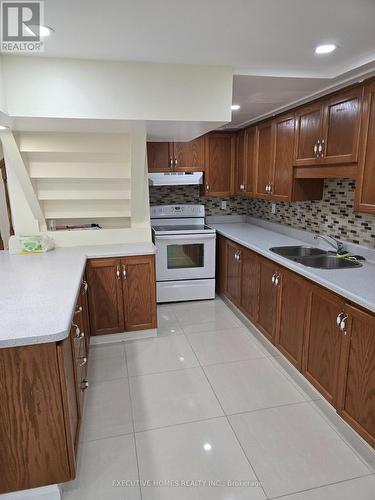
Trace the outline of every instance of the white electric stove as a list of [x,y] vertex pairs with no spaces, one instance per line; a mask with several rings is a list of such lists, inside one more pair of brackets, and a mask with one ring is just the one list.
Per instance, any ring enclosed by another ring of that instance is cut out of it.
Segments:
[[209,299],[215,298],[215,264],[216,242],[216,231],[205,224],[205,210],[204,205],[160,205],[151,207],[151,223],[153,235],[153,240],[156,246],[157,302],[170,302]]

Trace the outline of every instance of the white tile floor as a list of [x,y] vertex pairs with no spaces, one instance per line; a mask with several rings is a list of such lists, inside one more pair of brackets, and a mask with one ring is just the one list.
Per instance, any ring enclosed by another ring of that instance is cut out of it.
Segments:
[[248,329],[220,298],[211,301],[162,305],[158,307],[159,321],[158,338],[98,346],[91,348],[89,375],[92,382],[86,398],[84,422],[82,427],[77,479],[64,487],[64,500],[105,500],[109,499],[150,500],[229,500],[282,498],[288,500],[375,500],[375,453],[359,439],[285,359],[253,328]]

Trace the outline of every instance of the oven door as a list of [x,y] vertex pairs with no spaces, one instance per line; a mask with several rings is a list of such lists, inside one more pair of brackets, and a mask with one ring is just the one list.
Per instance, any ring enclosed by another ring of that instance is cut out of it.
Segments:
[[194,279],[211,278],[215,278],[215,244],[216,234],[169,235],[161,236],[156,235],[155,239],[156,249],[156,275],[157,281],[184,280]]

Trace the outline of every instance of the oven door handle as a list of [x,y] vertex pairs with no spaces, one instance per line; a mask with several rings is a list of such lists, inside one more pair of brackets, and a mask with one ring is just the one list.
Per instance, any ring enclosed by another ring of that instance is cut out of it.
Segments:
[[156,235],[155,237],[155,241],[162,241],[166,240],[167,241],[179,240],[192,239],[198,240],[215,239],[216,237],[216,233],[212,233],[206,234],[201,233],[199,234],[188,234],[168,235],[170,236],[164,235]]

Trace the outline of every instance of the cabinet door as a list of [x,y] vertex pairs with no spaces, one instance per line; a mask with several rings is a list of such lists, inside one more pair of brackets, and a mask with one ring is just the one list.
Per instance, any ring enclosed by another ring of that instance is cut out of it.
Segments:
[[147,152],[148,170],[151,172],[165,172],[173,170],[173,145],[167,142],[147,142]]
[[235,184],[235,194],[241,195],[245,192],[246,186],[246,147],[247,137],[246,130],[242,130],[237,133],[236,140],[236,161]]
[[125,331],[132,331],[156,328],[156,291],[155,268],[155,259],[152,254],[151,256],[140,256],[128,257],[121,260],[121,271],[123,278],[124,313],[125,321]]
[[245,315],[253,322],[257,322],[258,318],[257,316],[258,312],[259,296],[259,260],[256,253],[243,248],[241,253],[242,269],[241,292],[241,308]]
[[332,293],[317,287],[313,286],[312,290],[307,331],[305,342],[305,349],[303,365],[303,372],[306,377],[322,394],[329,402],[335,405],[337,397],[337,382],[341,342],[341,336],[340,331],[337,325],[337,318],[340,313],[344,311],[345,304],[342,299],[338,298]]
[[87,265],[88,294],[91,331],[92,335],[119,333],[124,331],[123,301],[122,292],[122,286],[119,259],[94,259],[89,261]]
[[293,171],[294,149],[295,123],[295,116],[293,114],[277,118],[274,122],[274,135],[275,133],[274,144],[275,149],[274,156],[274,166],[272,186],[272,199],[291,200],[293,184]]
[[276,335],[276,346],[287,358],[290,362],[300,370],[302,369],[302,358],[304,334],[306,326],[310,289],[309,283],[304,279],[292,272],[282,270],[282,283],[280,303],[280,313],[278,319],[278,325]]
[[225,294],[226,287],[227,265],[227,258],[226,254],[227,248],[227,239],[221,235],[217,235],[216,242],[216,292]]
[[351,90],[335,96],[326,101],[324,111],[323,152],[325,164],[338,164],[353,163],[358,161],[358,149],[360,128],[361,106],[363,87],[357,87]]
[[235,243],[227,239],[226,252],[226,294],[229,299],[236,305],[240,305],[241,293],[241,271],[242,273],[241,264],[241,250],[239,246]]
[[362,119],[362,127],[360,153],[359,170],[359,176],[358,185],[356,191],[356,209],[362,212],[375,213],[375,143],[374,139],[375,135],[375,82],[372,82],[365,87],[364,95]]
[[235,134],[215,133],[205,135],[205,179],[204,194],[207,196],[230,196],[234,191],[235,147]]
[[272,122],[270,121],[256,127],[256,153],[255,162],[256,196],[264,198],[269,198],[270,194],[268,190],[272,186],[273,168],[273,157],[274,153],[273,142],[273,131]]
[[[258,326],[263,333],[270,341],[274,343],[275,336],[276,322],[278,313],[281,279],[278,266],[266,259],[261,258],[260,261],[259,295],[258,318]],[[276,276],[279,276],[278,284],[275,280]]]
[[351,306],[347,306],[345,311],[348,316],[346,333],[343,337],[342,362],[339,377],[339,391],[338,412],[357,432],[373,446],[375,446],[375,316],[371,315]]
[[174,170],[177,171],[187,172],[200,171],[204,171],[204,140],[203,136],[189,142],[177,142],[173,144],[173,148]]
[[296,111],[296,124],[295,147],[295,159],[294,164],[298,166],[305,165],[316,165],[322,163],[322,159],[318,157],[318,153],[316,149],[318,144],[318,140],[322,140],[323,127],[324,105],[320,101],[316,103],[302,108]]

